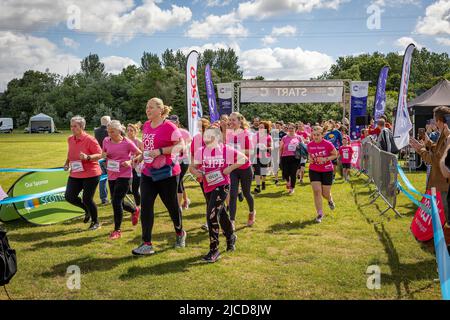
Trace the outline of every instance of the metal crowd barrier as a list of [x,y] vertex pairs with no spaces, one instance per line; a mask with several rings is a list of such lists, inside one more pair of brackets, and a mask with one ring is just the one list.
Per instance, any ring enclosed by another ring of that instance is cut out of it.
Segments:
[[396,210],[397,186],[398,172],[397,165],[398,161],[397,156],[391,153],[380,150],[371,139],[367,139],[362,142],[361,172],[368,176],[367,185],[374,184],[376,189],[370,197],[374,199],[369,203],[373,204],[379,197],[389,206],[379,215],[384,215],[388,210],[392,209],[398,217],[403,216]]

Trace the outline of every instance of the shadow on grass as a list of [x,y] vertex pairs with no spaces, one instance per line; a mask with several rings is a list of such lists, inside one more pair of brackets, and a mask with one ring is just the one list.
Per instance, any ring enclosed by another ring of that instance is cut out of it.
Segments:
[[[194,229],[186,230],[187,234],[186,241],[187,245],[192,244],[197,244],[209,238],[208,233],[200,229],[200,227]],[[176,235],[174,230],[169,232],[155,233],[152,236],[152,242],[163,242],[168,241],[169,243],[173,242],[175,244]],[[137,244],[142,242],[142,235],[136,235],[133,239],[128,241],[128,243],[132,243]],[[197,231],[196,234],[192,232]]]
[[[415,293],[425,290],[433,286],[433,282],[419,290],[411,291],[410,286],[411,281],[418,280],[428,280],[432,281],[434,276],[436,275],[436,265],[433,259],[410,264],[402,264],[397,250],[390,235],[386,230],[383,222],[377,223],[372,219],[368,215],[362,208],[363,207],[359,202],[360,193],[355,186],[356,184],[352,184],[354,200],[358,211],[368,224],[372,225],[374,231],[383,247],[388,259],[388,263],[391,273],[392,274],[382,274],[382,283],[389,284],[394,284],[397,292],[397,298],[399,299],[404,298],[413,299]],[[375,203],[374,207],[381,213],[379,206]]]
[[130,267],[127,273],[120,276],[119,279],[124,281],[135,278],[142,275],[147,275],[151,274],[156,275],[172,274],[176,273],[187,272],[189,267],[194,266],[205,266],[206,264],[201,261],[202,255],[198,256],[192,257],[180,260],[171,261],[163,263],[157,265],[153,265],[144,267]]
[[76,239],[71,239],[56,241],[50,240],[37,243],[26,249],[28,251],[33,251],[39,249],[51,248],[74,247],[79,247],[92,243],[95,239],[100,238],[106,238],[105,235],[98,235],[94,236],[90,235],[90,236],[75,238]]
[[300,230],[305,228],[309,226],[317,224],[314,218],[313,220],[310,220],[302,221],[281,223],[270,226],[266,233],[277,233],[285,231],[296,230]]
[[265,193],[264,191],[261,193],[257,194],[253,194],[254,197],[259,198],[277,198],[281,197],[285,193],[284,191],[280,191],[271,193]]

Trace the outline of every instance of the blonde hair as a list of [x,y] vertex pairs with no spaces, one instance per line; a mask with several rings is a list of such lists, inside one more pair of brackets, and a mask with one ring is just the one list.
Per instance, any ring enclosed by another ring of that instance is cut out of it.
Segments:
[[312,130],[313,132],[320,131],[318,132],[322,133],[324,132],[324,128],[323,128],[319,126],[314,126]]
[[170,106],[164,105],[164,103],[162,99],[154,97],[147,102],[147,105],[154,103],[161,111],[161,117],[163,118],[167,118],[172,110],[173,108]]
[[107,127],[115,130],[119,130],[122,134],[125,133],[126,128],[121,124],[119,120],[113,120],[109,123],[108,123]]
[[127,126],[127,128],[132,128],[135,132],[137,135],[140,131],[140,129],[142,125],[141,122],[139,122],[135,124],[129,123]]
[[241,123],[241,129],[248,129],[250,126],[248,122],[242,114],[238,112],[233,112],[229,115],[232,116],[236,116],[237,118]]

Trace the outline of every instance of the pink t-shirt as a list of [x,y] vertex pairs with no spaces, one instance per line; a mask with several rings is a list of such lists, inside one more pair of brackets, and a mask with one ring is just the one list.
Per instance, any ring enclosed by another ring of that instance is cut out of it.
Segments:
[[[258,150],[257,151],[257,158],[260,159],[261,157],[266,158],[270,158],[272,154],[268,151],[264,152],[260,150],[267,149],[268,149],[272,147],[272,138],[270,134],[262,134],[259,132],[257,133],[256,134],[256,146]],[[262,144],[264,148],[259,147]]]
[[233,164],[237,156],[237,151],[233,148],[224,144],[220,144],[217,148],[210,148],[205,146],[197,150],[194,157],[195,163],[198,164],[197,168],[204,172],[203,185],[205,193],[209,193],[219,186],[230,184],[230,175],[223,175],[223,170],[227,167]]
[[202,133],[198,133],[193,137],[190,148],[191,155],[194,156],[195,152],[203,147],[205,147],[205,143],[203,139]]
[[[226,144],[241,152],[245,154],[245,150],[252,150],[251,133],[247,130],[238,130],[236,133],[232,130],[227,130],[226,137]],[[251,165],[251,161],[248,159],[239,169],[241,170],[248,169]]]
[[144,156],[143,154],[144,162],[144,167],[142,173],[147,176],[151,177],[150,169],[159,169],[166,165],[173,165],[172,172],[172,176],[176,176],[180,174],[181,170],[180,165],[175,160],[178,152],[172,152],[172,154],[167,154],[161,155],[153,159],[148,155],[148,151],[155,150],[175,145],[181,140],[181,134],[176,125],[169,121],[164,121],[162,124],[155,128],[151,128],[151,121],[147,121],[143,126],[143,136]]
[[[314,142],[316,141],[312,141],[307,145],[308,153],[313,159],[317,157],[329,157],[335,148],[332,143],[324,139],[319,143]],[[313,161],[309,166],[310,170],[318,172],[329,172],[334,170],[334,167],[332,161],[329,161],[323,164],[318,164]]]
[[186,130],[182,128],[179,128],[179,130],[181,134],[181,136],[185,143],[185,150],[181,151],[179,155],[179,160],[180,162],[188,158],[188,154],[187,150],[188,146],[191,141],[191,137],[189,132]]
[[305,140],[309,138],[309,136],[308,132],[304,131],[297,131],[296,134],[300,136],[304,139],[305,139]]
[[116,180],[119,178],[132,178],[132,166],[122,166],[123,162],[131,160],[132,156],[136,154],[139,150],[133,141],[125,137],[120,143],[114,143],[110,137],[106,137],[103,142],[103,151],[107,153],[106,166],[107,166],[108,180]]
[[71,169],[70,173],[70,177],[75,178],[89,178],[99,176],[102,174],[98,161],[80,161],[80,151],[88,155],[97,154],[101,154],[102,150],[96,139],[88,134],[84,133],[78,138],[72,135],[68,139],[68,156],[69,164]]
[[341,146],[339,150],[340,158],[341,156],[341,161],[343,164],[347,164],[351,163],[353,152],[353,150],[351,146]]
[[297,135],[293,136],[287,135],[283,137],[281,141],[283,142],[283,148],[281,156],[283,157],[290,156],[295,156],[295,151],[297,146],[302,140],[300,136]]

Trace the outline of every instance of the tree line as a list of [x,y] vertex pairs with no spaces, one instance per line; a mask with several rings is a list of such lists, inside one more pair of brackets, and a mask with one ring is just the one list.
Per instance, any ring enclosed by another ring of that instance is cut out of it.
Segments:
[[[78,114],[85,117],[90,127],[98,126],[100,117],[108,115],[123,122],[145,121],[145,106],[148,99],[155,96],[162,98],[166,104],[173,106],[173,112],[179,116],[182,123],[187,124],[186,112],[185,79],[186,55],[181,51],[167,49],[161,56],[148,52],[143,53],[139,66],[130,65],[116,75],[106,73],[104,65],[96,54],[90,54],[81,61],[81,69],[78,73],[64,76],[52,73],[29,70],[25,72],[21,78],[10,80],[4,92],[0,94],[0,116],[5,117],[13,117],[16,127],[26,126],[30,117],[41,112],[45,113],[54,118],[56,125],[61,128],[67,127],[69,118]],[[337,79],[366,80],[371,81],[369,92],[368,112],[373,113],[373,99],[380,69],[386,65],[390,67],[389,77],[387,83],[387,114],[390,115],[397,102],[398,89],[400,84],[403,56],[395,52],[386,54],[376,53],[339,57],[329,70],[315,79]],[[255,116],[271,120],[316,122],[326,119],[342,119],[342,104],[302,104],[294,105],[276,104],[249,104],[241,107],[241,112],[249,119]],[[435,53],[423,48],[414,52],[410,79],[409,95],[411,99],[430,88],[443,78],[450,79],[450,59],[447,53]],[[204,115],[209,116],[206,95],[204,69],[210,63],[213,83],[228,82],[244,79],[236,52],[231,49],[206,50],[200,55],[198,69],[198,83]],[[260,76],[254,79],[265,79]]]

